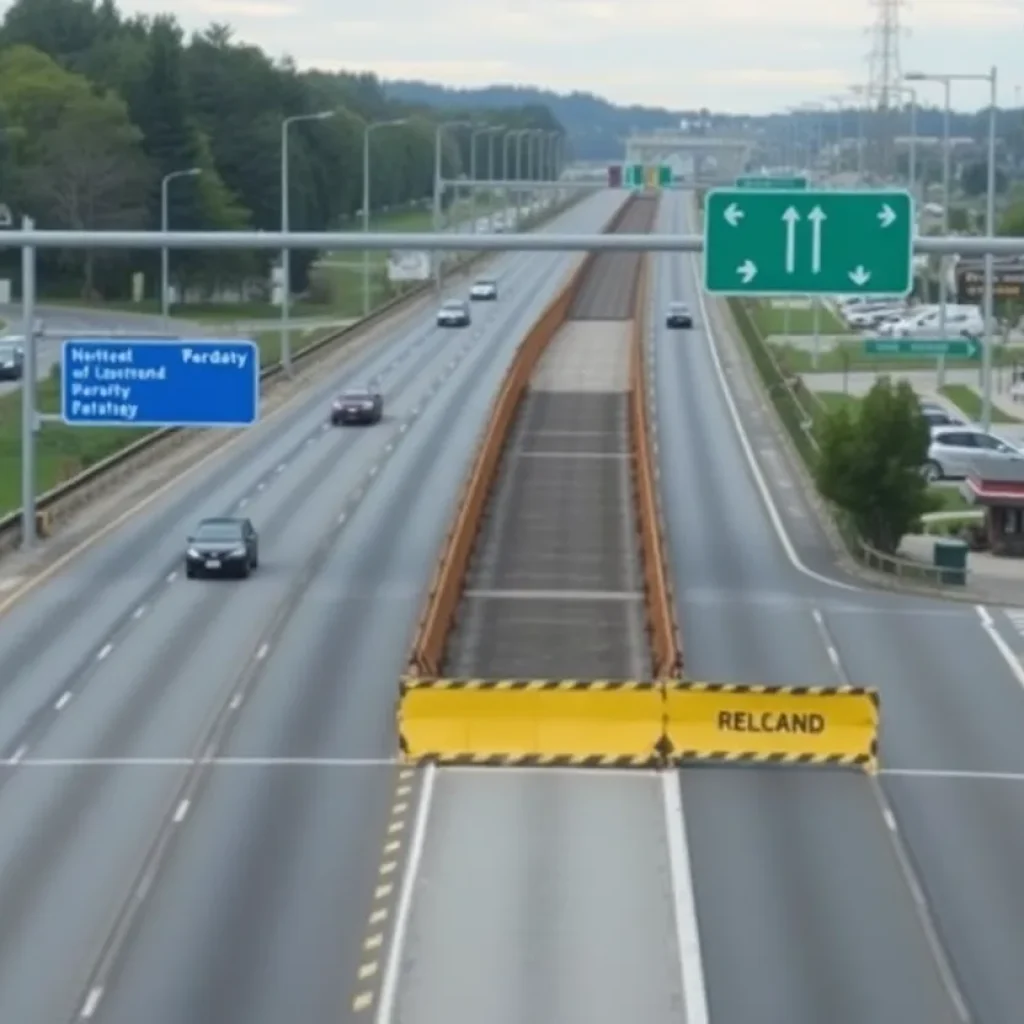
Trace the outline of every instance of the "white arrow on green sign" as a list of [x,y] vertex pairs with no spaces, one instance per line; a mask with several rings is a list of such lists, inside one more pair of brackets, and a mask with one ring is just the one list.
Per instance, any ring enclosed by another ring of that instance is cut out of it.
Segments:
[[866,355],[889,357],[945,357],[977,360],[981,355],[981,343],[975,339],[867,339],[864,343],[864,350]]
[[801,176],[768,176],[749,175],[736,178],[736,187],[746,189],[768,189],[777,190],[782,189],[803,190],[808,187],[808,178]]
[[913,283],[914,202],[908,191],[763,190],[734,188],[709,190],[705,202],[705,288],[709,293],[732,295],[828,295],[833,294],[908,295]]

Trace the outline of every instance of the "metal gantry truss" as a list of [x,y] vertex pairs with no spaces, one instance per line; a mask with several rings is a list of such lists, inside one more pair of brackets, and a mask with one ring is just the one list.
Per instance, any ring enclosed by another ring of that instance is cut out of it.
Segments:
[[[0,248],[43,249],[213,249],[383,251],[400,250],[429,251],[528,251],[589,252],[612,251],[654,252],[703,252],[705,236],[693,234],[620,234],[616,235],[544,233],[463,234],[426,232],[408,233],[305,232],[195,232],[23,230],[0,231]],[[914,238],[914,253],[1011,256],[1024,254],[1024,238],[1006,237],[931,236]]]

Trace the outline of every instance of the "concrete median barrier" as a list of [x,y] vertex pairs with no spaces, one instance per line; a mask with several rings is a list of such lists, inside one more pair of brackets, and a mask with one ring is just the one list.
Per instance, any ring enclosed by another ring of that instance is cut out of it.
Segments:
[[656,683],[636,681],[530,680],[455,680],[410,678],[403,682],[398,715],[398,729],[403,757],[411,762],[431,760],[441,764],[580,766],[585,767],[640,767],[661,764],[665,715],[663,687]]
[[683,657],[669,573],[659,495],[657,462],[652,444],[653,432],[648,401],[649,377],[647,369],[646,344],[649,315],[649,258],[643,258],[634,300],[630,360],[630,419],[634,478],[649,627],[655,676],[664,679],[679,679],[683,671]]
[[[409,675],[436,677],[440,672],[446,642],[461,595],[462,587],[492,483],[498,470],[504,446],[524,392],[541,356],[565,320],[578,290],[597,254],[590,252],[533,325],[514,356],[493,405],[490,417],[459,500],[455,520],[446,538],[413,643],[409,667]],[[611,233],[626,215],[636,197],[630,197],[604,227],[603,233]]]
[[685,683],[666,688],[666,730],[673,761],[829,765],[876,770],[879,721],[879,698],[876,690],[856,687],[774,687],[700,683]]

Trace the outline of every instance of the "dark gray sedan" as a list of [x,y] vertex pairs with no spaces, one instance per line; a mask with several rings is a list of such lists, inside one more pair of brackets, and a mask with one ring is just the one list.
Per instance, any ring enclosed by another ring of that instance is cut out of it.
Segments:
[[201,521],[192,535],[188,538],[185,558],[186,576],[192,578],[207,576],[234,576],[246,578],[259,566],[258,535],[251,521],[247,518],[209,518]]
[[331,411],[331,423],[335,426],[349,424],[367,425],[380,422],[383,415],[383,395],[368,388],[350,388],[333,401]]

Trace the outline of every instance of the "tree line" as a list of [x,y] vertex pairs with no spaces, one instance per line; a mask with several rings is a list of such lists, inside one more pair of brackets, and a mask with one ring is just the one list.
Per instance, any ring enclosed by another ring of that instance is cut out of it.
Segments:
[[[375,75],[300,71],[291,60],[276,61],[256,47],[237,42],[228,26],[219,23],[188,37],[172,15],[127,17],[112,0],[15,0],[0,25],[0,199],[16,217],[31,216],[38,227],[75,230],[160,229],[162,186],[168,174],[198,169],[167,181],[168,223],[176,230],[278,230],[281,216],[281,137],[284,118],[327,110],[335,111],[328,120],[296,122],[289,130],[289,209],[291,230],[323,230],[348,224],[361,207],[363,136],[366,123],[401,119],[402,123],[373,134],[371,209],[393,208],[428,200],[433,189],[435,127],[452,113],[388,99]],[[132,271],[144,271],[149,295],[156,291],[157,252],[39,252],[40,280],[64,296],[127,298]],[[267,275],[273,255],[225,251],[181,253],[175,257],[175,277],[184,284],[214,288]],[[560,131],[547,107],[473,111],[475,123]],[[446,132],[443,157],[446,178],[469,172],[468,132]],[[303,291],[314,254],[295,252],[291,261],[292,289]],[[18,254],[0,250],[0,276],[18,279]]]

